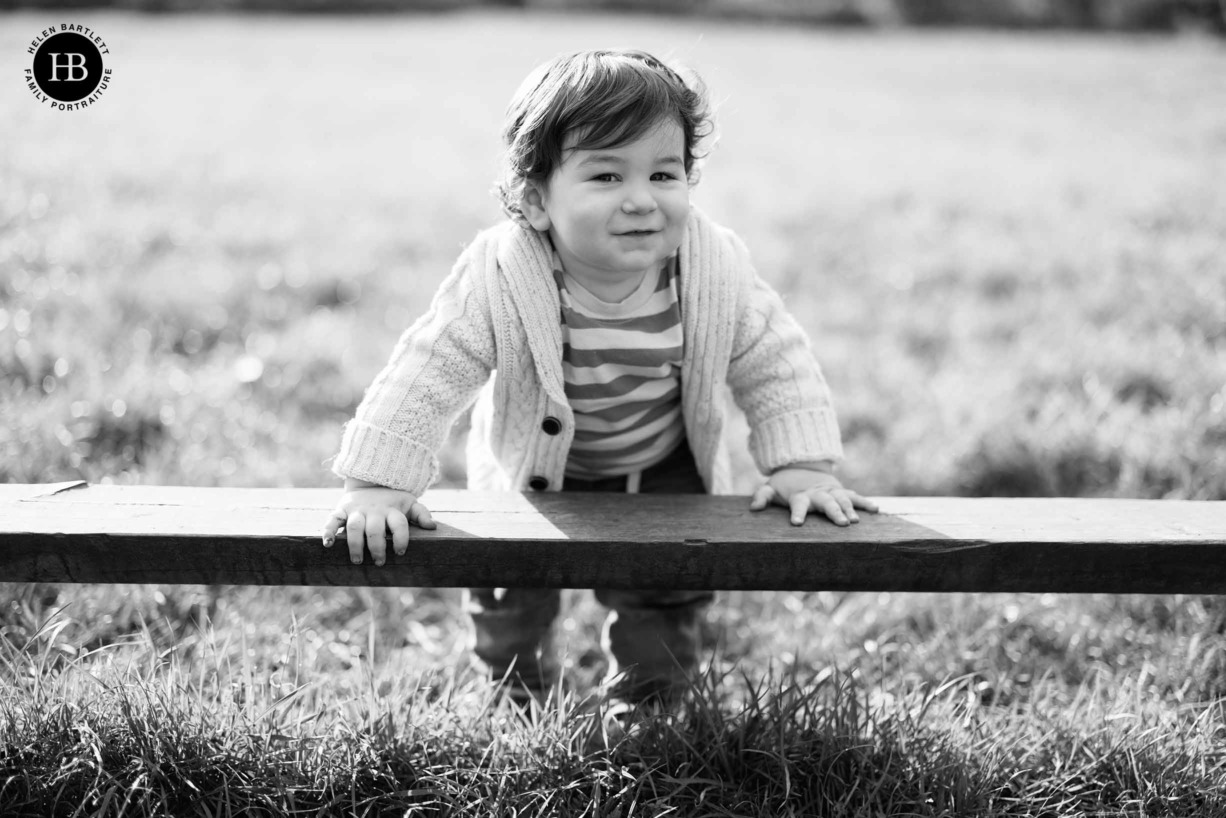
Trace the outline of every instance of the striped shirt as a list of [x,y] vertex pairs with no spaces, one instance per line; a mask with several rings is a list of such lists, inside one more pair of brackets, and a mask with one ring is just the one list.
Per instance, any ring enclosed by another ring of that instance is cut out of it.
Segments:
[[680,373],[684,346],[677,285],[678,262],[675,256],[662,265],[658,275],[647,275],[638,289],[622,302],[611,304],[600,300],[565,273],[555,251],[553,265],[561,299],[563,332],[563,368],[565,391],[575,414],[576,430],[565,472],[568,477],[592,479],[633,474],[661,462],[683,440]]

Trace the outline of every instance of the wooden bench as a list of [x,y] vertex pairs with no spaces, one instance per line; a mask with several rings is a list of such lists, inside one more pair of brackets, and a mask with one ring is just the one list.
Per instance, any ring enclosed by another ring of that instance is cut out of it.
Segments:
[[351,565],[343,539],[329,550],[319,545],[323,521],[340,494],[338,489],[247,489],[67,484],[0,485],[0,581],[33,582],[237,584],[365,586],[644,588],[985,592],[1226,593],[1226,502],[1053,499],[878,498],[883,512],[845,529],[815,518],[795,528],[782,507],[750,513],[746,497],[531,493],[523,495],[432,489],[424,498],[439,526],[434,532],[413,528],[409,553],[376,568],[367,554],[363,565]]

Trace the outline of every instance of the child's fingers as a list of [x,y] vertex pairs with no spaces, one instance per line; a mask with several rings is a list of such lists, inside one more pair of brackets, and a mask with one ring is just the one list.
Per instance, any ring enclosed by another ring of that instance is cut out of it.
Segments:
[[338,509],[329,518],[324,527],[322,534],[322,540],[324,547],[331,547],[334,543],[341,524],[345,522],[345,516],[343,512]]
[[386,523],[392,534],[392,540],[394,552],[397,556],[402,556],[406,553],[410,539],[409,524],[408,520],[404,514],[397,510],[392,510],[388,515]]
[[366,521],[363,513],[355,511],[349,514],[346,523],[347,544],[351,560],[354,564],[361,564],[365,545],[365,538],[364,534]]
[[859,523],[859,517],[854,508],[854,503],[847,490],[831,492],[845,518],[851,523]]
[[879,507],[877,503],[854,492],[848,492],[855,506],[856,507],[871,513],[878,513]]
[[429,509],[420,502],[414,502],[409,511],[408,520],[414,523],[424,529],[434,529],[436,527]]
[[750,506],[750,510],[754,511],[758,511],[766,508],[769,503],[777,497],[777,493],[771,485],[767,483],[759,487],[755,492],[751,499]]
[[832,493],[822,491],[812,498],[814,508],[822,513],[838,526],[845,526],[850,524],[850,520],[838,498]]
[[366,544],[376,565],[381,566],[386,562],[386,534],[387,520],[382,514],[373,513],[366,516],[365,530]]
[[816,508],[817,504],[811,499],[808,493],[804,492],[798,492],[789,498],[789,504],[791,515],[791,523],[794,525],[802,525],[811,506]]

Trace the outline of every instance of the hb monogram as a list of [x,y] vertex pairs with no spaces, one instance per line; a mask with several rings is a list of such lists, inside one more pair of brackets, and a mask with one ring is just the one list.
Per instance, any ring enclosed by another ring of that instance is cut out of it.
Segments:
[[[82,81],[88,78],[89,74],[86,64],[85,55],[80,53],[57,53],[49,53],[51,60],[51,70],[50,81]],[[61,68],[67,69],[67,76],[62,78],[58,75]],[[59,62],[61,57],[70,58],[64,63]],[[76,75],[79,69],[80,75]]]

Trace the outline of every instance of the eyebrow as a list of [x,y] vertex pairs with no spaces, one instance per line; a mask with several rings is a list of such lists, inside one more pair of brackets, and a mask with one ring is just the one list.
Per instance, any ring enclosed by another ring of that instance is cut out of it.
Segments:
[[[582,167],[590,165],[606,163],[619,164],[624,164],[624,160],[619,156],[612,154],[593,154],[583,159],[578,166]],[[671,156],[663,157],[657,160],[657,164],[669,164],[684,165],[683,160],[677,156],[673,155]]]

